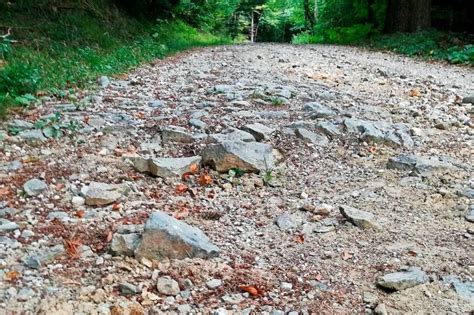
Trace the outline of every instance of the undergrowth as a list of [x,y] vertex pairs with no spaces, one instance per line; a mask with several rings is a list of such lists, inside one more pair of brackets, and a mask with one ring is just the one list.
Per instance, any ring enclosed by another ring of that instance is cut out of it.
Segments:
[[17,105],[26,106],[33,102],[36,96],[50,94],[61,96],[64,91],[87,86],[96,82],[98,76],[119,74],[142,63],[193,47],[229,43],[229,39],[201,32],[179,20],[171,21],[159,20],[154,23],[132,19],[117,12],[107,17],[96,17],[89,12],[73,11],[57,13],[48,12],[44,14],[8,12],[0,17],[0,25],[6,25],[12,28],[12,35],[0,40],[0,114],[5,114],[7,108]]
[[386,35],[381,35],[368,24],[359,24],[348,27],[336,27],[329,29],[317,29],[312,33],[301,33],[293,37],[293,43],[298,44],[314,44],[319,43],[342,44],[349,44],[365,46],[378,50],[386,50],[410,56],[415,56],[428,59],[443,60],[453,64],[463,64],[474,65],[474,40],[472,35],[434,31],[428,31],[416,33],[402,33]]

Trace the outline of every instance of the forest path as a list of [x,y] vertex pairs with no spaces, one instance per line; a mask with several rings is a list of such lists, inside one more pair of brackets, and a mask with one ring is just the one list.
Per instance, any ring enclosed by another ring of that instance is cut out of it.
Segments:
[[[460,97],[474,93],[473,69],[440,64],[432,64],[399,56],[347,47],[259,44],[198,49],[146,65],[115,79],[102,78],[100,90],[82,91],[74,105],[52,100],[5,125],[6,139],[0,142],[0,269],[0,311],[29,311],[47,314],[139,314],[144,311],[179,313],[195,312],[225,314],[296,312],[300,313],[378,313],[466,313],[473,310],[473,270],[472,249],[474,204],[472,103],[462,103]],[[143,232],[143,225],[153,211],[163,211],[203,231],[210,238],[175,222]],[[201,171],[192,164],[200,161],[178,158],[202,155]],[[172,237],[156,237],[155,229],[176,235]],[[383,279],[384,274],[405,270],[407,266],[416,267]],[[400,289],[393,293],[380,289],[377,285]],[[166,257],[181,257],[184,252],[188,259],[170,260]],[[54,139],[57,129],[64,137]],[[59,111],[61,116],[44,116]]]

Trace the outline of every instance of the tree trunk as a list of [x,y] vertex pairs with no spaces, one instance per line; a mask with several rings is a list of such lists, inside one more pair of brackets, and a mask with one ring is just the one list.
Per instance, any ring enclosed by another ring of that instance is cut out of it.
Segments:
[[319,17],[319,13],[318,0],[315,0],[314,3],[314,24],[316,25],[318,22]]
[[429,28],[431,25],[431,0],[388,0],[387,13],[386,17],[385,30],[387,33],[402,32],[414,32]]
[[375,26],[376,27],[377,27],[375,17],[374,11],[373,7],[375,0],[368,0],[367,5],[368,3],[368,22]]
[[250,35],[251,43],[254,43],[254,11],[252,8],[251,17],[251,24]]
[[315,22],[314,17],[314,16],[311,11],[310,6],[310,1],[308,0],[304,0],[304,11],[305,21],[306,27],[311,29],[311,31],[314,27]]

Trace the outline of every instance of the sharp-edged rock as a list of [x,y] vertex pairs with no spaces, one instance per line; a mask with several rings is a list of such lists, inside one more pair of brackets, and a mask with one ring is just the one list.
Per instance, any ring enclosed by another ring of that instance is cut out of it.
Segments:
[[410,128],[403,124],[393,124],[385,122],[378,122],[363,120],[355,118],[344,119],[344,124],[347,130],[351,132],[360,134],[360,139],[372,143],[378,143],[396,147],[404,146],[407,147],[413,147],[414,142],[410,135]]
[[256,141],[255,137],[251,134],[245,131],[237,129],[231,128],[230,128],[221,133],[217,134],[214,134],[210,135],[210,139],[215,142],[220,143],[218,142],[229,141],[235,141],[252,142]]
[[323,118],[329,118],[337,116],[336,112],[334,111],[328,107],[316,102],[309,102],[311,103],[307,103],[303,106],[303,110],[308,111],[310,115],[310,118],[314,119]]
[[65,255],[66,253],[63,245],[56,245],[46,249],[44,249],[37,253],[32,254],[28,256],[24,259],[24,264],[30,268],[38,269],[44,266]]
[[253,135],[253,136],[257,141],[261,141],[267,139],[269,139],[273,132],[275,132],[275,129],[271,128],[268,127],[260,123],[255,123],[251,124],[248,124],[241,128],[243,130]]
[[86,205],[93,206],[105,206],[113,203],[122,197],[129,189],[126,184],[111,184],[95,182],[91,182],[89,186],[86,188],[85,195],[85,201]]
[[168,258],[180,259],[196,257],[203,258],[209,258],[219,256],[219,249],[209,241],[208,237],[199,229],[176,219],[161,211],[156,211],[151,215],[146,224],[142,239],[135,253],[137,258],[159,259]]
[[385,289],[401,291],[421,284],[427,283],[430,280],[424,271],[417,267],[412,267],[406,270],[387,274],[382,276],[377,279],[377,285]]
[[307,142],[311,143],[316,146],[321,146],[326,145],[330,142],[329,141],[327,137],[311,131],[304,128],[297,128],[296,131],[296,135],[300,138]]
[[412,155],[399,155],[389,159],[387,165],[387,169],[393,169],[397,170],[408,171],[417,176],[426,177],[443,174],[448,172],[454,169],[454,166],[446,162],[443,162],[433,158],[429,158]]
[[348,206],[344,205],[339,207],[341,214],[350,222],[356,226],[363,229],[379,229],[380,225],[376,222],[373,214],[365,211],[359,210],[355,208]]
[[16,223],[3,218],[0,218],[0,232],[10,232],[19,229],[19,227]]
[[162,140],[165,144],[170,142],[187,143],[193,143],[195,139],[194,138],[192,134],[190,133],[184,128],[176,126],[170,126],[163,128],[161,131]]
[[275,163],[272,145],[254,142],[230,141],[224,141],[220,143],[208,145],[201,153],[203,164],[210,166],[219,172],[226,172],[233,168],[237,168],[245,172],[257,172],[273,168]]
[[170,296],[175,296],[179,294],[180,290],[178,282],[168,276],[166,276],[158,278],[157,285],[157,289],[159,293]]
[[48,187],[46,183],[44,181],[34,178],[35,179],[31,179],[24,183],[23,188],[25,192],[28,196],[37,196],[47,191]]
[[185,172],[189,172],[192,165],[199,165],[201,160],[201,156],[192,156],[194,157],[172,158],[151,158],[149,161],[148,170],[152,175],[164,178],[174,176],[182,176]]

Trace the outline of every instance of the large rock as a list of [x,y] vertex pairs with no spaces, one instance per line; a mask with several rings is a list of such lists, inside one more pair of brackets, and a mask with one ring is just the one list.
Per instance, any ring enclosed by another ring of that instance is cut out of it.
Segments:
[[259,123],[254,123],[252,124],[248,124],[241,128],[243,130],[253,135],[253,136],[257,141],[261,141],[270,138],[271,134],[276,130]]
[[29,267],[34,269],[38,269],[50,263],[59,258],[64,256],[66,253],[63,245],[56,245],[46,249],[44,249],[37,253],[32,254],[28,256],[24,259],[24,264]]
[[43,181],[35,178],[36,179],[31,179],[24,183],[23,188],[25,192],[28,196],[37,196],[41,194],[47,190],[48,188],[47,184]]
[[453,169],[452,165],[446,162],[443,162],[433,158],[428,158],[412,155],[399,155],[389,159],[387,164],[387,168],[390,169],[408,171],[417,176],[427,177],[441,174],[446,173]]
[[157,285],[157,289],[159,293],[170,296],[175,296],[179,294],[180,290],[178,282],[168,276],[166,276],[158,278]]
[[10,232],[19,229],[19,225],[14,222],[10,221],[6,219],[0,218],[0,232]]
[[176,126],[169,126],[162,129],[161,134],[163,143],[175,142],[184,143],[190,143],[194,142],[194,138],[192,134],[190,133],[184,128]]
[[209,145],[203,150],[201,155],[203,164],[208,165],[220,172],[227,172],[233,168],[237,168],[245,172],[258,172],[262,170],[273,169],[275,162],[272,145],[254,142],[230,141],[223,141],[222,143]]
[[297,128],[296,131],[296,135],[300,138],[307,142],[311,143],[316,146],[321,146],[325,145],[329,143],[329,141],[327,137],[311,131],[304,128]]
[[303,108],[303,110],[307,111],[310,113],[310,117],[313,119],[322,118],[329,118],[334,117],[338,114],[334,111],[328,107],[320,104],[316,102],[312,102],[310,103],[306,103]]
[[192,156],[194,157],[172,158],[153,158],[149,160],[148,169],[152,175],[164,178],[174,176],[182,176],[185,172],[189,172],[192,165],[199,165],[201,160],[201,156]]
[[112,240],[110,250],[111,254],[117,256],[134,256],[134,253],[137,248],[139,244],[141,239],[141,235],[137,233],[131,233],[129,234],[115,234]]
[[470,281],[463,282],[456,277],[454,276],[448,276],[443,278],[443,281],[451,285],[459,296],[464,299],[474,302],[474,282]]
[[417,267],[412,267],[407,270],[398,272],[392,273],[387,274],[378,278],[377,285],[383,288],[391,290],[395,290],[399,291],[422,284],[426,283],[430,280],[424,271]]
[[86,205],[93,206],[103,206],[111,204],[118,200],[124,194],[129,190],[128,186],[124,184],[111,184],[95,182],[91,182],[87,188],[85,192],[85,201]]
[[245,131],[237,129],[231,128],[232,129],[228,129],[221,133],[217,134],[212,134],[210,135],[210,139],[215,142],[232,141],[254,142],[256,140],[254,136],[251,134]]
[[21,139],[25,140],[28,144],[35,145],[39,144],[46,141],[47,140],[42,131],[40,130],[23,130],[25,131],[21,131],[18,135]]
[[339,207],[341,214],[350,222],[356,226],[363,229],[378,229],[380,228],[379,224],[375,220],[373,214],[365,211],[359,210],[355,208],[348,206],[343,205]]
[[198,257],[199,258],[209,258],[219,256],[219,249],[209,241],[208,237],[200,230],[174,218],[165,213],[160,211],[155,211],[150,217],[145,226],[145,230],[143,234],[142,239],[135,253],[136,257],[140,259],[142,257],[159,260],[164,258],[179,259]]
[[410,128],[403,124],[393,124],[386,122],[377,122],[357,119],[355,118],[352,118],[344,120],[344,125],[349,132],[360,134],[360,139],[367,142],[384,144],[395,147],[405,146],[406,147],[413,147],[414,142],[410,135],[409,129]]

